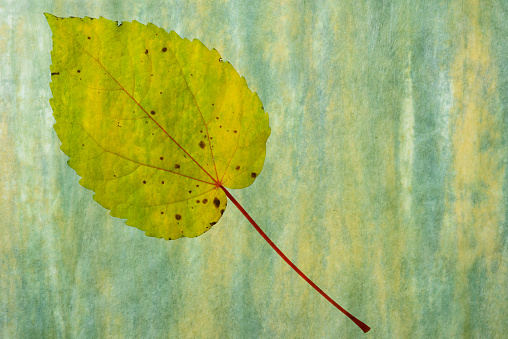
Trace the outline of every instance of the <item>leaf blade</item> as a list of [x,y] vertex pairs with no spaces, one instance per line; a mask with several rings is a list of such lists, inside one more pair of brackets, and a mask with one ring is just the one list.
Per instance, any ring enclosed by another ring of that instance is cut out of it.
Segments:
[[218,221],[226,207],[227,199],[216,183],[232,188],[247,187],[256,178],[235,169],[240,161],[242,170],[250,166],[253,171],[261,172],[265,155],[264,144],[270,133],[267,114],[263,111],[258,96],[249,90],[246,83],[229,63],[223,63],[217,51],[209,49],[197,40],[182,39],[174,32],[167,33],[154,25],[143,25],[137,22],[118,24],[106,19],[57,18],[51,15],[45,15],[53,32],[51,103],[57,123],[54,127],[62,143],[61,150],[70,157],[69,164],[82,178],[80,184],[95,192],[94,200],[111,211],[111,215],[127,219],[127,224],[144,230],[146,235],[171,239],[197,236],[205,232]]

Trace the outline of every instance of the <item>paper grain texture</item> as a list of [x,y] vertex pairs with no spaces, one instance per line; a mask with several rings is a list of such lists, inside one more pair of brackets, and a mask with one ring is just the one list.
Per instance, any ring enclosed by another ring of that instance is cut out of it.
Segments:
[[0,9],[0,338],[360,338],[364,333],[312,289],[279,258],[231,203],[212,230],[197,238],[172,241],[157,240],[113,217],[92,199],[92,192],[79,185],[79,177],[65,162],[69,159],[60,151],[49,100],[51,33],[43,12],[65,17],[102,16],[112,20],[149,22],[187,38],[197,38],[230,62],[259,96],[270,117],[271,132],[264,169],[251,187],[232,193],[277,245],[312,279],[342,306],[372,327],[366,338],[503,338],[508,332],[508,4],[504,1],[318,1],[143,1],[17,1],[2,1]]

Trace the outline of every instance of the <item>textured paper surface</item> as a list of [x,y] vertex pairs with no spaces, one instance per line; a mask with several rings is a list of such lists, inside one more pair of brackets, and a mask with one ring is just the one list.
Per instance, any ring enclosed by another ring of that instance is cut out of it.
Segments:
[[92,199],[92,192],[78,185],[79,178],[65,162],[69,159],[60,151],[49,101],[51,32],[42,12],[63,16],[103,16],[111,20],[149,22],[215,48],[246,78],[250,88],[258,93],[269,116],[272,133],[268,140],[265,167],[252,187],[232,192],[283,251],[337,302],[373,328],[367,335],[376,338],[486,337],[499,339],[508,333],[508,169],[508,7],[504,1],[394,2],[367,1],[287,2],[250,1],[192,2],[87,1],[78,3],[18,0],[1,2],[0,10],[0,336],[4,338],[144,338],[235,338],[282,337],[328,338],[364,336],[355,325],[318,295],[275,254],[232,204],[211,231],[198,238],[166,241],[145,237],[142,232],[113,217]]

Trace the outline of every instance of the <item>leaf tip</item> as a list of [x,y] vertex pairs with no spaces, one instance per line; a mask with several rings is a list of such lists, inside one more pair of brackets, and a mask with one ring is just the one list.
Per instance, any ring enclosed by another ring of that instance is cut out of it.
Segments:
[[53,30],[54,25],[57,20],[62,19],[50,13],[44,12],[45,17],[51,29]]
[[56,16],[50,13],[46,12],[43,13],[47,21],[49,22],[53,20],[56,20],[57,18]]

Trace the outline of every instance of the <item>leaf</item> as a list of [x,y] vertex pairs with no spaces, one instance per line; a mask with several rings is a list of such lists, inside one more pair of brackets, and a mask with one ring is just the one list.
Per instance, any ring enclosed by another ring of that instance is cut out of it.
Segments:
[[105,208],[110,209],[112,216],[127,219],[126,224],[144,230],[147,236],[169,239],[198,236],[210,229],[219,219],[226,208],[226,195],[218,187],[243,188],[252,184],[264,165],[266,141],[270,134],[268,118],[257,95],[249,90],[245,81],[228,62],[223,62],[216,49],[209,50],[198,40],[181,39],[174,31],[168,33],[152,24],[144,25],[135,21],[120,24],[103,18],[60,18],[46,13],[48,22],[53,32],[51,104],[57,122],[54,127],[62,143],[61,150],[70,157],[68,164],[82,177],[80,184],[96,193],[93,198]]
[[168,33],[152,24],[144,25],[135,21],[120,24],[103,18],[59,18],[50,14],[45,14],[53,33],[53,43],[51,72],[53,97],[50,101],[57,122],[54,127],[62,143],[61,149],[70,157],[68,163],[82,178],[79,184],[96,192],[94,199],[105,208],[110,209],[112,216],[127,219],[126,224],[140,228],[148,236],[169,239],[199,236],[211,228],[219,219],[225,210],[229,198],[280,257],[317,291],[365,332],[371,329],[336,303],[293,264],[262,230],[226,188],[243,188],[250,185],[261,171],[264,164],[266,141],[270,134],[268,118],[257,95],[249,90],[245,81],[228,62],[224,62],[216,50],[209,50],[200,41],[183,39],[172,31]]

